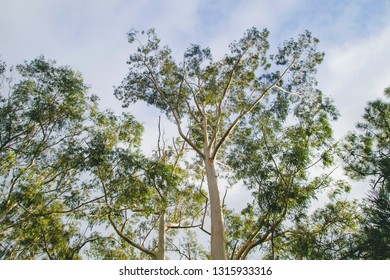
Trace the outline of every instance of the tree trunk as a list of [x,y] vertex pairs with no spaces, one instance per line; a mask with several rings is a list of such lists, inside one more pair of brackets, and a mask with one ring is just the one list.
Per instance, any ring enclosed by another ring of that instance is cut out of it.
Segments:
[[226,260],[225,241],[225,235],[223,213],[221,200],[218,187],[217,175],[216,173],[214,160],[210,159],[210,155],[209,151],[206,151],[204,160],[205,164],[208,188],[210,200],[211,222],[211,256],[213,260]]
[[158,250],[156,255],[156,259],[159,260],[165,260],[165,256],[166,238],[166,232],[165,215],[165,211],[164,209],[159,219],[159,229],[158,246]]

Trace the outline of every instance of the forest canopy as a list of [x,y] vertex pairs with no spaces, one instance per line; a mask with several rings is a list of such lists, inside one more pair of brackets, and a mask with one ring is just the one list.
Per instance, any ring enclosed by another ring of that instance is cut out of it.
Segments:
[[[213,59],[212,50],[194,44],[188,47],[181,60],[175,61],[171,48],[162,45],[154,29],[142,31],[131,30],[128,34],[129,43],[136,46],[128,61],[128,73],[112,93],[122,102],[125,109],[121,114],[99,108],[99,98],[90,93],[81,73],[41,56],[19,65],[9,67],[0,60],[0,259],[335,259],[389,259],[390,245],[390,124],[390,89],[385,89],[384,99],[369,101],[357,126],[349,128],[342,139],[334,139],[333,126],[339,115],[333,100],[320,90],[316,78],[317,68],[324,60],[324,52],[317,50],[319,40],[307,31],[282,43],[274,53],[270,53],[269,31],[251,28],[240,39],[230,44],[228,53],[218,60]],[[160,120],[156,120],[158,135],[153,154],[147,155],[142,149],[144,127],[131,113],[129,104],[143,102],[161,111],[176,128],[179,136],[168,142],[164,137]],[[238,211],[225,202],[225,196],[235,188],[248,195]],[[362,200],[347,199],[351,188],[357,187],[356,180],[365,180],[370,190]],[[336,168],[343,168],[351,180],[346,181],[333,175]],[[324,192],[328,195],[323,205],[311,211],[311,207]]]

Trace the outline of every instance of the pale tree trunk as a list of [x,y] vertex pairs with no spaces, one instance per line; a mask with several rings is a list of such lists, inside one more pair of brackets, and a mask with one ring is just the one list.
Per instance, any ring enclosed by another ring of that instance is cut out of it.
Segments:
[[211,222],[211,256],[213,260],[226,260],[225,241],[225,235],[223,213],[222,205],[218,187],[218,183],[217,176],[215,168],[215,161],[212,159],[210,159],[210,151],[206,150],[204,159],[206,170],[207,181],[210,200]]
[[159,227],[158,246],[158,250],[156,255],[156,259],[159,260],[165,260],[165,256],[166,238],[166,228],[165,215],[165,211],[163,211],[159,219]]

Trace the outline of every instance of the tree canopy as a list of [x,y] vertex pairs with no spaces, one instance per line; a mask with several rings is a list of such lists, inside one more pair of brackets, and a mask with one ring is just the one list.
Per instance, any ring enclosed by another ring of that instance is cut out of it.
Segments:
[[[128,59],[129,71],[113,94],[127,107],[134,102],[142,101],[161,111],[176,126],[179,137],[168,141],[162,132],[160,119],[155,121],[158,134],[152,155],[146,155],[141,148],[144,126],[130,112],[120,113],[99,109],[99,98],[90,94],[81,73],[41,56],[11,68],[0,60],[0,259],[243,259],[254,258],[277,259],[389,259],[390,174],[389,127],[390,108],[387,100],[370,101],[355,131],[350,132],[340,141],[334,140],[332,124],[340,116],[331,99],[319,89],[316,79],[317,68],[324,59],[324,53],[318,50],[319,40],[307,31],[282,43],[274,52],[270,52],[269,31],[253,28],[246,31],[242,38],[229,44],[229,53],[215,60],[210,49],[193,44],[185,51],[181,60],[177,60],[169,47],[163,46],[154,29],[139,32],[132,29],[128,34],[128,42],[136,47]],[[348,199],[348,193],[354,185],[333,176],[340,160],[351,179],[368,180],[372,190],[361,201]],[[250,193],[250,198],[235,209],[225,201],[220,191],[228,192],[233,188]],[[322,206],[312,208],[318,197],[328,194]],[[385,89],[386,97],[390,96],[390,89]]]
[[[290,39],[280,46],[275,54],[269,54],[268,29],[260,31],[253,27],[247,31],[241,39],[229,45],[230,52],[218,61],[214,61],[210,49],[192,44],[184,53],[182,62],[177,62],[173,59],[170,48],[160,46],[160,40],[153,29],[140,33],[147,37],[143,41],[136,30],[129,31],[129,42],[137,44],[137,50],[129,57],[129,71],[121,86],[116,89],[115,94],[122,101],[125,107],[131,103],[140,100],[161,110],[175,123],[181,137],[203,161],[207,182],[210,201],[211,221],[211,254],[213,259],[227,259],[223,212],[216,168],[216,162],[221,151],[229,148],[229,142],[234,139],[238,126],[249,126],[243,122],[246,117],[257,118],[256,112],[262,105],[262,100],[275,99],[279,106],[278,114],[287,115],[288,106],[290,95],[315,92],[316,82],[315,78],[316,68],[323,58],[323,54],[315,49],[319,41],[308,32],[300,35],[296,40]],[[312,97],[308,102],[314,101]]]
[[70,212],[80,197],[81,191],[74,188],[81,175],[78,171],[83,159],[79,143],[85,134],[84,123],[88,118],[88,110],[95,106],[93,98],[88,97],[86,93],[87,89],[80,74],[67,67],[57,67],[54,61],[45,60],[43,56],[14,68],[21,79],[13,85],[13,79],[5,77],[5,65],[2,69],[2,93],[0,101],[0,193],[0,252],[2,257],[7,259],[20,258],[24,259],[35,258],[45,255],[49,258],[77,258],[80,248],[89,240],[79,233],[77,222],[70,220],[66,223],[62,218],[62,213]]

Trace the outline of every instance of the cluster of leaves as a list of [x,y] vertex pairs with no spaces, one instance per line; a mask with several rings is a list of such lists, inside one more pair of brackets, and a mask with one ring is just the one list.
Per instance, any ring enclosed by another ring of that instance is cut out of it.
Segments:
[[316,209],[313,214],[299,221],[289,228],[284,235],[280,235],[276,237],[273,243],[273,247],[268,249],[265,258],[278,259],[330,259],[354,259],[353,255],[356,245],[354,238],[356,234],[361,229],[362,217],[358,201],[355,200],[351,201],[343,197],[348,193],[348,186],[345,190],[345,183],[339,182],[334,186],[337,194],[331,192],[329,196],[330,200],[324,207]]
[[36,258],[42,256],[50,258],[78,258],[79,245],[85,242],[85,237],[78,233],[78,224],[73,221],[64,222],[60,213],[68,211],[70,206],[64,200],[64,194],[70,194],[79,178],[78,168],[84,158],[78,149],[78,144],[84,133],[83,124],[88,117],[87,110],[96,105],[86,94],[86,88],[80,74],[67,67],[56,67],[54,61],[46,61],[42,56],[30,62],[16,66],[16,74],[20,76],[18,83],[13,84],[12,79],[6,76],[6,68],[3,63],[0,106],[0,254],[2,258],[12,259],[17,258]]

